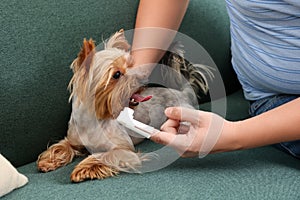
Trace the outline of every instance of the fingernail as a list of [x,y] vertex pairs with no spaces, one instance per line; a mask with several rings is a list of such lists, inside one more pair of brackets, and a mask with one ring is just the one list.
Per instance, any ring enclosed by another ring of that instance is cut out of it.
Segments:
[[165,113],[166,115],[170,115],[172,112],[172,108],[166,108]]

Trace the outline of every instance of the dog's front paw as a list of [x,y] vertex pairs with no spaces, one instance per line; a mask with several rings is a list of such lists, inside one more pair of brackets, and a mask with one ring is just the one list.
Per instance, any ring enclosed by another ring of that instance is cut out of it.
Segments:
[[75,151],[74,151],[69,143],[65,138],[64,140],[62,140],[58,143],[53,145],[41,154],[39,156],[37,162],[37,166],[39,171],[43,172],[47,172],[52,171],[71,162],[75,155]]
[[73,171],[71,175],[71,181],[74,182],[81,182],[87,180],[98,179],[102,179],[113,176],[117,175],[119,173],[118,170],[103,164],[96,158],[92,156],[89,156],[78,164]]

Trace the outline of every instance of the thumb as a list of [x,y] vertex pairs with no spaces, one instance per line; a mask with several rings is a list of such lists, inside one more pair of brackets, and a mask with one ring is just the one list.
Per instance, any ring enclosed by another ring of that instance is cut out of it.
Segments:
[[198,110],[182,107],[170,107],[165,110],[165,115],[170,119],[182,121],[186,121],[194,124],[198,122],[200,117],[200,113]]

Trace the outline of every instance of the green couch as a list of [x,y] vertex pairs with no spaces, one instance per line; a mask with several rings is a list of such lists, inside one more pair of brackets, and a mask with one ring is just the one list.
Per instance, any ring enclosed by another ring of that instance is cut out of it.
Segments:
[[[38,173],[35,163],[37,156],[51,144],[63,138],[67,130],[67,124],[71,109],[68,99],[67,85],[72,75],[69,65],[77,54],[83,38],[92,38],[99,43],[120,28],[127,30],[134,28],[134,23],[138,4],[137,0],[38,1],[30,0],[25,1],[9,0],[2,0],[0,10],[0,61],[0,96],[1,112],[0,119],[1,134],[0,143],[0,153],[6,157],[19,171],[28,177],[29,183],[7,195],[3,199],[112,199],[294,199],[300,199],[299,187],[300,177],[300,166],[299,161],[272,147],[266,147],[220,154],[210,155],[202,159],[195,158],[187,159],[180,158],[170,165],[158,171],[141,174],[130,174],[122,173],[116,177],[100,180],[88,181],[78,184],[71,183],[69,178],[73,167],[82,159],[78,158],[72,164],[49,173]],[[183,33],[194,39],[206,49],[218,67],[224,81],[227,95],[227,109],[226,118],[232,120],[239,120],[248,117],[248,103],[243,98],[242,91],[230,64],[230,50],[229,23],[224,0],[192,0],[180,30]],[[150,141],[146,141],[137,148],[148,150],[156,146]],[[210,110],[210,103],[205,103],[201,108]],[[224,102],[224,97],[215,102]]]

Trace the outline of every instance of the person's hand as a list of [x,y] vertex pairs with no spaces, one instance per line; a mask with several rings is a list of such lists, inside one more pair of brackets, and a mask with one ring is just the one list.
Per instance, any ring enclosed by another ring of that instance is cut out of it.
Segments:
[[228,151],[233,150],[238,148],[234,141],[234,124],[213,113],[180,107],[170,107],[165,110],[165,113],[168,119],[161,127],[161,131],[152,136],[151,140],[164,145],[168,145],[172,147],[183,157],[194,157],[198,156],[202,157],[209,153]]

